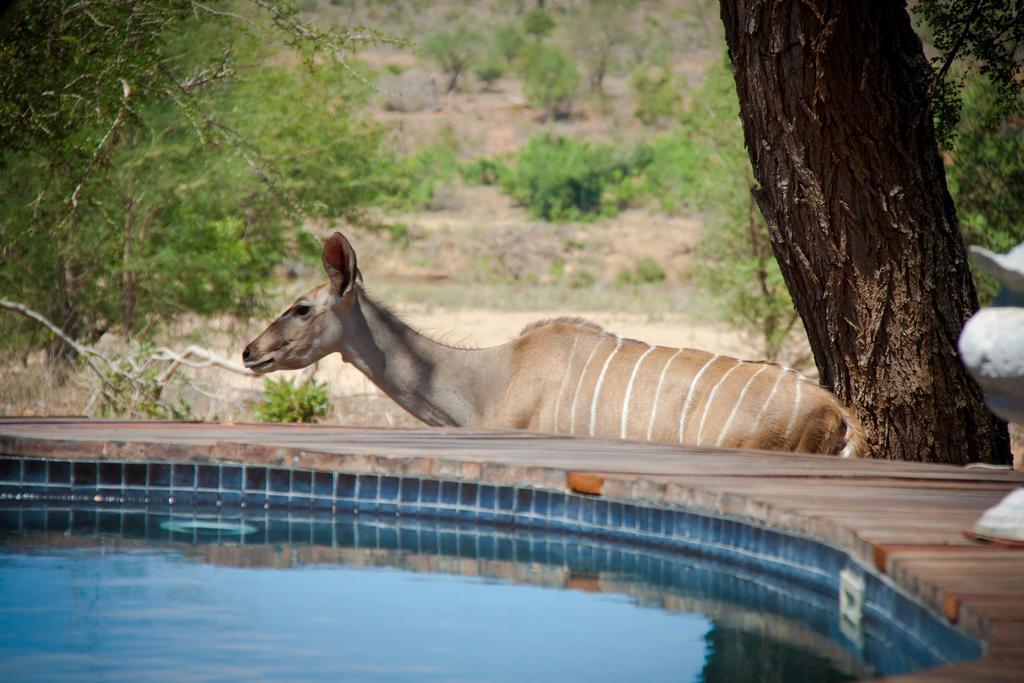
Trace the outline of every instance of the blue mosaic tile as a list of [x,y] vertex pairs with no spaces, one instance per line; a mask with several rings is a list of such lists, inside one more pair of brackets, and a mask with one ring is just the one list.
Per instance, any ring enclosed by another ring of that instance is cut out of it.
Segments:
[[593,498],[589,497],[582,497],[580,501],[580,518],[582,522],[592,525],[594,522],[594,509],[595,507]]
[[0,482],[4,482],[17,483],[21,481],[21,476],[22,460],[11,458],[0,458]]
[[171,466],[160,463],[154,463],[147,466],[150,471],[150,479],[146,484],[151,487],[171,488]]
[[623,504],[621,503],[612,502],[608,504],[608,525],[616,529],[623,525]]
[[519,514],[524,514],[530,512],[532,505],[532,490],[524,488],[520,488],[516,490],[516,497],[514,511]]
[[513,561],[515,556],[515,548],[512,539],[505,537],[501,537],[496,540],[495,547],[495,558],[499,560],[508,561]]
[[291,472],[291,489],[292,493],[305,494],[310,494],[312,490],[312,484],[313,476],[312,472],[303,470],[295,470]]
[[560,518],[565,514],[565,494],[558,492],[554,493],[551,493],[549,497],[549,513],[551,517]]
[[334,493],[334,474],[329,472],[315,472],[313,475],[312,492],[315,496],[322,497],[333,497]]
[[197,490],[193,495],[193,501],[196,505],[209,506],[215,505],[218,501],[218,494],[214,491],[207,491]]
[[508,486],[502,486],[497,488],[497,509],[501,511],[506,511],[510,512],[514,510],[515,502],[515,488]]
[[195,465],[189,464],[181,464],[175,463],[172,468],[172,486],[175,488],[194,488],[195,484]]
[[664,515],[662,510],[658,508],[650,508],[650,533],[660,535],[663,533],[663,521]]
[[48,461],[47,481],[51,484],[60,485],[65,485],[70,484],[71,476],[71,464],[67,461]]
[[493,510],[496,506],[497,491],[495,486],[483,484],[479,488],[479,507],[484,510]]
[[445,555],[458,555],[458,539],[455,533],[450,531],[443,531],[438,534],[439,540],[439,553]]
[[291,490],[291,479],[289,470],[280,468],[269,468],[267,475],[267,489],[269,493],[284,494],[288,494]]
[[635,505],[629,504],[623,504],[622,509],[622,528],[625,530],[632,530],[636,528],[637,509]]
[[477,540],[477,548],[478,554],[482,559],[493,560],[495,551],[495,540],[494,535],[481,535]]
[[458,504],[458,482],[452,481],[441,481],[440,502],[444,505],[448,505],[453,506]]
[[31,483],[41,483],[46,481],[46,462],[42,460],[29,460],[27,459],[22,461],[22,470],[21,472],[22,482]]
[[414,503],[419,501],[420,482],[419,478],[402,478],[400,485],[399,501],[406,503]]
[[[142,463],[125,463],[124,468],[124,483],[126,487],[137,490],[146,488],[147,482],[147,466]],[[52,480],[52,470],[51,472],[51,482]]]
[[94,486],[97,481],[97,468],[95,462],[74,462],[72,466],[72,486]]
[[241,491],[243,480],[242,469],[240,466],[226,465],[221,465],[220,486],[221,490],[237,491]]
[[258,509],[263,507],[266,502],[266,494],[261,492],[251,492],[247,491],[242,494],[242,502],[246,507]]
[[579,519],[581,503],[580,496],[569,494],[566,497],[564,518],[570,521],[576,521]]
[[439,536],[437,531],[430,529],[428,530],[421,530],[419,536],[419,546],[422,553],[435,554],[439,553],[440,545]]
[[383,501],[397,501],[399,497],[400,478],[391,476],[383,476],[380,480],[380,499]]
[[339,473],[336,476],[336,489],[335,496],[339,499],[351,499],[355,498],[355,494],[357,478],[355,474]]
[[265,492],[267,489],[267,469],[264,467],[258,467],[248,466],[244,468],[244,490],[247,492],[251,491],[256,492]]
[[459,503],[461,506],[472,507],[477,507],[478,503],[478,486],[476,483],[468,482],[461,482],[459,490]]
[[218,498],[225,507],[238,507],[242,500],[242,494],[235,491],[223,491],[219,493]]
[[316,545],[330,547],[334,545],[333,534],[334,524],[329,521],[317,522],[312,523],[311,534],[311,543]]
[[268,493],[266,496],[265,503],[275,509],[285,509],[289,507],[290,501],[290,496],[286,494],[278,494]]
[[119,488],[123,486],[123,475],[124,471],[123,464],[119,462],[102,462],[98,464],[99,474],[99,485],[105,487],[114,487]]
[[533,514],[539,517],[547,517],[548,511],[549,493],[541,490],[534,491],[533,500]]
[[220,488],[220,467],[215,465],[200,465],[197,472],[196,485],[197,488],[213,490],[215,491]]
[[360,506],[363,507],[363,501],[373,500],[377,500],[379,481],[379,477],[375,475],[360,475],[358,478],[358,497],[360,500]]
[[650,532],[650,509],[639,505],[636,509],[637,527],[637,531],[642,534],[646,534]]
[[423,479],[421,483],[420,494],[420,502],[426,505],[437,504],[440,496],[440,482],[436,480]]

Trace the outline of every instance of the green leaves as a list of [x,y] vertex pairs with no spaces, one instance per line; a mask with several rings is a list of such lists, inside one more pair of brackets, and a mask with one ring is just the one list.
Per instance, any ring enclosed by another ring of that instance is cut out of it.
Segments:
[[617,212],[618,208],[605,196],[606,190],[629,173],[629,165],[621,160],[609,145],[594,145],[568,137],[544,134],[538,134],[531,139],[519,154],[512,169],[499,175],[504,191],[523,204],[533,216],[552,221],[579,220]]
[[559,117],[568,115],[580,81],[575,60],[555,46],[537,44],[529,47],[520,57],[522,74],[524,81],[524,93],[531,106],[546,110],[549,116]]
[[[355,65],[336,61],[336,51],[383,39],[379,33],[354,29],[321,30],[300,23],[286,1],[258,0],[229,7],[216,0],[199,5],[185,0],[112,0],[105,2],[42,1],[18,3],[3,15],[4,40],[0,50],[0,240],[0,294],[31,303],[75,338],[90,344],[112,329],[143,338],[185,313],[250,315],[259,309],[280,255],[303,244],[301,221],[322,216],[361,222],[363,209],[391,187],[381,161],[383,129],[359,118],[358,110],[367,98],[366,78]],[[4,338],[12,349],[30,348],[46,341],[45,333],[18,319]],[[325,65],[313,68],[313,54],[330,57]],[[284,41],[302,46],[299,53],[281,49]]]
[[268,378],[264,380],[265,395],[262,403],[255,406],[253,411],[259,421],[270,422],[293,422],[312,423],[327,415],[329,407],[327,387],[313,379],[297,384],[283,377],[279,379]]
[[1024,115],[1024,102],[1020,97],[1024,83],[1024,52],[1020,49],[1024,41],[1024,4],[1018,0],[921,0],[914,4],[914,13],[922,17],[931,33],[933,43],[939,54],[933,58],[932,113],[940,146],[952,148],[963,105],[961,90],[965,84],[954,65],[961,63],[969,74],[979,74],[985,78],[994,97],[991,105],[1006,115]]

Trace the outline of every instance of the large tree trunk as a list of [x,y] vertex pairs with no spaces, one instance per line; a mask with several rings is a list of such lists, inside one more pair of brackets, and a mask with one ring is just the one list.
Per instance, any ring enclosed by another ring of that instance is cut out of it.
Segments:
[[769,226],[773,248],[809,337],[821,380],[856,410],[864,424],[874,457],[960,464],[972,461],[1009,462],[1007,428],[984,407],[981,391],[959,363],[955,344],[964,322],[978,306],[935,138],[928,107],[928,65],[903,3],[877,0],[721,0],[722,16],[735,75],[747,145],[759,185],[754,194]]

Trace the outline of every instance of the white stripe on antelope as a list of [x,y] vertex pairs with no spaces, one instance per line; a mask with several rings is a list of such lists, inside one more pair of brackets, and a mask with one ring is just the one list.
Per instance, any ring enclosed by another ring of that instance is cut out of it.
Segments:
[[353,247],[337,232],[324,243],[323,262],[330,282],[305,294],[245,348],[243,362],[258,373],[306,367],[331,352],[338,352],[411,414],[431,425],[530,429],[611,438],[630,438],[665,443],[835,454],[858,457],[865,454],[864,436],[856,418],[829,392],[793,371],[773,363],[741,360],[697,350],[654,346],[613,335],[584,320],[563,318],[534,323],[505,345],[483,349],[452,348],[418,333],[364,293]]

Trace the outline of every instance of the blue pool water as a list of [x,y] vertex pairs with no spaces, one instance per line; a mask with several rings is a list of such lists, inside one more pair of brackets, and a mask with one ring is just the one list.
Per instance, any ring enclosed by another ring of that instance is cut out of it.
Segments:
[[37,503],[0,510],[0,679],[13,681],[92,680],[117,681],[298,680],[537,681],[842,681],[874,672],[835,639],[836,596],[821,595],[708,560],[577,536],[390,517],[241,514],[230,516],[47,506]]

